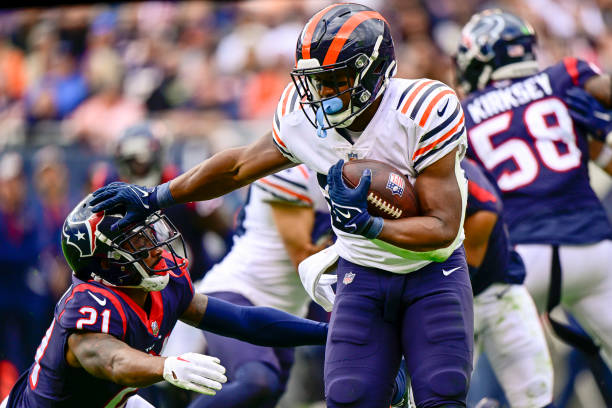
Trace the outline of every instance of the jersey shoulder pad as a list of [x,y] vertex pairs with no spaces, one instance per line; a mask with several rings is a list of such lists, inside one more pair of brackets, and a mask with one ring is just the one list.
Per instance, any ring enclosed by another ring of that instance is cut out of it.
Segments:
[[283,139],[281,129],[281,121],[284,117],[301,110],[299,93],[294,83],[290,82],[285,88],[282,93],[276,108],[273,119],[272,134],[274,143],[281,153],[292,161],[297,162],[297,160],[289,150]]
[[445,155],[459,145],[466,145],[465,118],[459,99],[453,90],[441,82],[427,79],[419,79],[410,84],[402,93],[397,105],[401,123],[405,125],[411,124],[414,129],[415,137],[415,144],[412,159],[415,170],[419,173],[426,167]]
[[127,318],[123,306],[118,296],[109,289],[89,283],[82,283],[72,287],[60,301],[56,310],[56,317],[59,324],[65,329],[82,330],[110,334],[121,339],[125,338],[127,326]]
[[281,171],[258,180],[253,184],[258,188],[267,194],[265,200],[269,202],[281,202],[304,206],[313,206],[313,199],[309,185],[309,180],[311,175],[303,164],[298,166]]
[[583,87],[587,80],[594,76],[599,75],[602,73],[600,69],[592,63],[572,57],[566,57],[563,60],[547,69],[551,77],[551,82],[562,83],[567,87],[576,86]]

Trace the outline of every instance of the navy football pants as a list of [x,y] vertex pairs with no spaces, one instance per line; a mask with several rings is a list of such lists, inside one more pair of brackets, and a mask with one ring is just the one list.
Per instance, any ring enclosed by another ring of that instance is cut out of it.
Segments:
[[472,368],[473,340],[473,296],[464,251],[461,246],[443,263],[432,263],[417,271],[404,275],[364,267],[339,259],[337,293],[332,315],[326,349],[325,376],[327,406],[331,408],[340,407],[389,408],[393,384],[403,353],[411,379],[416,404],[420,408],[436,407],[446,404],[464,407]]

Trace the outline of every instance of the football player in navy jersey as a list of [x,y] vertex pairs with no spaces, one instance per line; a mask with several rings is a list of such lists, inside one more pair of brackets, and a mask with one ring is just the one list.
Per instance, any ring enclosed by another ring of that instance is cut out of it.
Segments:
[[111,231],[111,225],[122,219],[123,215],[92,211],[90,194],[67,217],[62,230],[62,246],[65,256],[73,271],[72,285],[57,303],[52,321],[36,353],[33,365],[20,378],[0,407],[152,407],[149,403],[135,394],[138,388],[164,380],[179,387],[211,395],[226,381],[225,369],[217,358],[194,353],[186,353],[178,356],[160,357],[161,349],[178,319],[205,330],[267,346],[291,346],[326,343],[327,324],[306,320],[272,308],[236,306],[221,300],[194,293],[185,258],[182,237],[165,216],[156,211],[140,223],[133,223],[122,229]]
[[[567,107],[580,104],[580,89],[591,95],[605,106],[612,107],[611,76],[603,74],[593,65],[575,58],[569,58],[540,71],[534,53],[536,38],[532,27],[518,16],[499,10],[487,10],[473,16],[463,30],[456,58],[457,76],[466,97],[463,101],[469,146],[468,155],[492,173],[502,193],[504,216],[509,228],[510,237],[524,261],[527,273],[525,283],[540,310],[544,310],[550,286],[552,295],[546,309],[550,310],[557,302],[574,315],[600,349],[602,357],[612,367],[612,313],[601,313],[609,309],[609,300],[612,296],[612,228],[603,207],[590,186],[587,163],[590,159],[610,173],[612,156],[601,132],[591,131],[588,117],[585,127]],[[589,133],[601,139],[587,137]]]
[[511,246],[507,229],[503,219],[503,208],[500,192],[485,170],[467,157],[461,162],[468,181],[468,202],[464,227],[466,236],[464,244],[474,295],[475,344],[487,354],[495,373],[503,388],[511,407],[532,408],[551,407],[553,392],[553,369],[545,338],[534,303],[523,283],[525,276],[525,267],[519,255]]

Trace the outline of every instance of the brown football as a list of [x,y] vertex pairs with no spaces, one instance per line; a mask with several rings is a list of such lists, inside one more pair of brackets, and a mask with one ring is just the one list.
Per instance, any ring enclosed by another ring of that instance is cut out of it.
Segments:
[[419,215],[419,210],[418,201],[412,185],[407,178],[399,170],[388,164],[380,161],[368,159],[346,161],[342,170],[343,179],[347,185],[353,188],[358,185],[363,171],[367,168],[371,169],[372,175],[371,182],[368,194],[368,212],[374,216],[378,216],[389,219],[394,219]]

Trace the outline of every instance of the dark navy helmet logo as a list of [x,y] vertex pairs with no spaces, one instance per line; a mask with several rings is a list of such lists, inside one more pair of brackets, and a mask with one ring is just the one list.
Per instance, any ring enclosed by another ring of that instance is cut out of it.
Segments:
[[399,175],[394,173],[390,173],[386,187],[388,189],[392,192],[392,195],[402,196],[404,191],[405,185],[403,178]]

